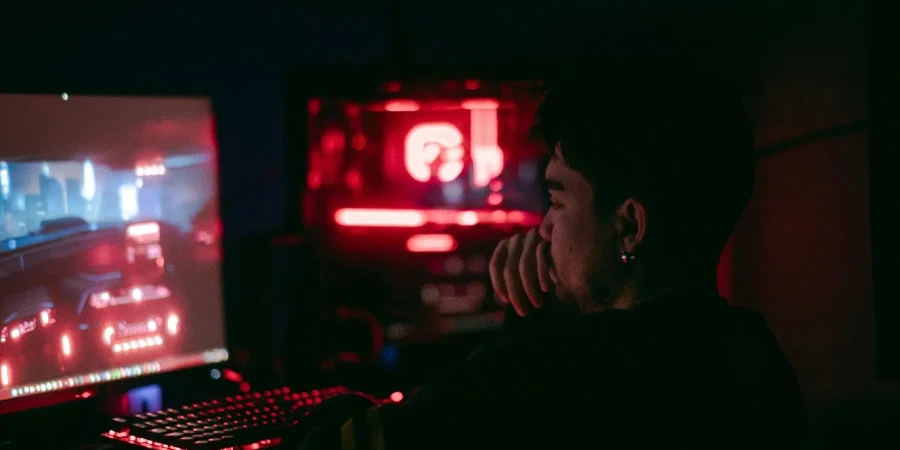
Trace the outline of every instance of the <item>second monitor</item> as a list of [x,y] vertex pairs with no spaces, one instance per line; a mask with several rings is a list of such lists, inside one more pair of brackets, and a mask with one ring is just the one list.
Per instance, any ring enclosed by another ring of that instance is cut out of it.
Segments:
[[439,366],[448,355],[435,346],[458,346],[462,354],[502,324],[504,307],[495,298],[488,275],[489,257],[498,240],[514,231],[538,226],[547,203],[541,186],[543,147],[528,137],[538,103],[540,83],[533,81],[494,81],[471,79],[433,79],[374,83],[366,88],[310,95],[307,105],[308,169],[303,215],[306,226],[323,236],[316,240],[327,262],[322,274],[322,292],[332,303],[372,313],[384,333],[375,333],[376,340],[383,336],[385,346],[375,345],[373,351],[386,370],[431,366],[418,356],[424,355]]

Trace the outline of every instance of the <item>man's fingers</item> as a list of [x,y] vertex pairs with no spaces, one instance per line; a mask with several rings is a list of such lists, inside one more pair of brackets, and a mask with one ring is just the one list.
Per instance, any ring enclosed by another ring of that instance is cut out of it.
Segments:
[[519,274],[523,288],[531,305],[537,308],[541,307],[543,303],[543,294],[538,277],[537,248],[538,244],[541,240],[537,233],[537,229],[533,229],[525,234],[522,243],[522,251],[519,263]]
[[519,263],[522,256],[523,244],[524,235],[517,234],[509,238],[508,250],[506,262],[503,273],[509,301],[520,316],[525,316],[530,312],[531,306],[522,284],[522,282],[519,272]]
[[489,264],[489,271],[492,283],[497,294],[503,303],[509,303],[506,285],[503,272],[507,260],[508,252],[508,239],[503,239],[495,249]]
[[536,228],[526,233],[512,236],[498,244],[491,258],[489,269],[492,283],[501,301],[512,306],[520,316],[526,316],[536,308],[542,308],[547,293],[551,292],[555,284],[549,272],[552,271],[549,256],[549,244],[541,239]]
[[550,275],[551,264],[550,253],[550,242],[542,240],[538,245],[535,253],[537,264],[537,273],[541,290],[543,293],[551,293],[555,284]]

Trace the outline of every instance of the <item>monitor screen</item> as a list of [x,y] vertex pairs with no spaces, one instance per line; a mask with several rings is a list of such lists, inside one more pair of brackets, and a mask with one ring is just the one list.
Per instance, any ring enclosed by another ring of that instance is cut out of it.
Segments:
[[110,97],[97,96],[0,94],[0,225],[0,401],[143,376],[226,360],[220,262],[221,227],[218,212],[217,152],[211,103],[205,98]]
[[[309,134],[310,140],[307,207],[317,211],[307,211],[306,223],[334,220],[339,224],[354,225],[356,221],[402,219],[403,213],[411,219],[417,210],[425,216],[435,216],[430,210],[474,212],[481,222],[517,220],[533,213],[541,213],[544,207],[543,193],[539,181],[543,149],[528,138],[528,129],[533,121],[536,105],[536,82],[513,82],[491,83],[470,80],[457,82],[421,82],[387,87],[387,93],[366,98],[313,98],[309,104]],[[498,212],[492,215],[479,212]]]

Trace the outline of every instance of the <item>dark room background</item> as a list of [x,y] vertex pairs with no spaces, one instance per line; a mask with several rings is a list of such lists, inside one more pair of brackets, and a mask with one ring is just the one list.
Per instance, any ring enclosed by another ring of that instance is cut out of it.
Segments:
[[[4,5],[0,30],[0,80],[22,86],[88,91],[99,88],[129,91],[139,87],[158,92],[212,91],[216,105],[221,147],[222,183],[226,232],[233,237],[282,229],[288,216],[287,180],[305,177],[297,168],[285,166],[288,128],[304,125],[285,122],[284,115],[288,68],[333,63],[363,64],[382,60],[388,52],[390,8],[385,0],[345,0],[329,2],[219,2],[134,2],[97,8],[89,3],[32,6],[26,11]],[[793,362],[806,391],[814,398],[887,387],[875,378],[866,131],[862,129],[844,136],[822,140],[765,157],[759,162],[756,194],[730,246],[731,301],[762,311]],[[757,119],[757,147],[766,147],[792,137],[867,118],[863,15],[859,5],[849,2],[817,2],[815,8],[777,7],[763,34],[773,43],[766,54]],[[547,46],[546,3],[532,2],[457,0],[450,2],[409,2],[404,20],[413,58],[445,64],[500,58],[511,61],[526,60]],[[262,194],[280,200],[264,203],[253,200]]]

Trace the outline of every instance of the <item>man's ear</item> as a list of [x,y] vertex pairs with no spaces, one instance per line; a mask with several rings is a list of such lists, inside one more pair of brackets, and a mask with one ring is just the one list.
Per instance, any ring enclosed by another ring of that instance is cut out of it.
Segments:
[[621,206],[618,211],[619,227],[621,239],[620,245],[622,253],[634,253],[638,246],[644,241],[647,228],[647,216],[645,206],[639,201],[630,197]]

